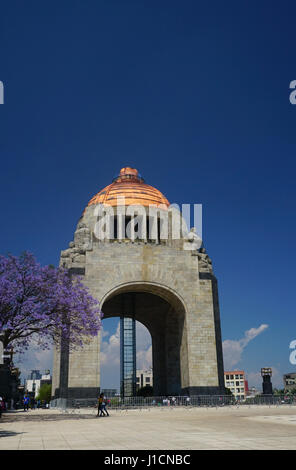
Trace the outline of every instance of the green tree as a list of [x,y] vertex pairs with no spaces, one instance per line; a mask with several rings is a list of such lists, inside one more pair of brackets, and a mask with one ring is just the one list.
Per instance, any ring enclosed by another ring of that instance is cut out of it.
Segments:
[[38,399],[42,401],[44,400],[45,402],[49,403],[51,398],[51,388],[52,388],[51,384],[44,384],[40,386],[39,392],[37,397],[37,401]]
[[285,395],[285,391],[284,389],[280,389],[274,388],[273,390],[273,394],[276,396],[280,396]]
[[288,396],[292,396],[296,395],[296,388],[291,388],[293,389],[286,389],[283,394],[287,395]]

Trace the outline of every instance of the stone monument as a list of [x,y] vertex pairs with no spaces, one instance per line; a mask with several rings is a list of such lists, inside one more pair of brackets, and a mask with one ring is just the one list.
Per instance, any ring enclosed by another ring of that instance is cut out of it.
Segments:
[[[98,299],[105,318],[129,316],[132,302],[133,318],[147,327],[152,337],[153,383],[155,396],[181,395],[224,394],[224,376],[217,281],[213,273],[212,263],[194,228],[186,231],[181,213],[175,207],[171,207],[165,196],[157,189],[147,184],[134,168],[127,167],[121,169],[119,176],[90,200],[79,221],[69,248],[61,252],[60,265],[69,269],[70,273],[79,274],[92,295]],[[96,398],[100,390],[100,334],[81,349],[70,353],[66,351],[54,350],[52,398],[75,399]]]

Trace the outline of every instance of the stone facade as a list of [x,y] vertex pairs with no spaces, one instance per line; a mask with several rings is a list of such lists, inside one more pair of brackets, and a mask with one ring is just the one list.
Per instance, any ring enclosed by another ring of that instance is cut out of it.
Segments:
[[[100,240],[95,237],[97,218],[96,204],[87,207],[77,226],[74,237],[67,250],[62,251],[60,265],[68,268],[73,273],[80,274],[91,294],[99,300],[105,318],[119,316],[121,312],[122,296],[133,294],[135,304],[136,320],[142,322],[148,329],[152,338],[154,395],[175,395],[220,394],[224,393],[224,377],[217,282],[212,270],[212,263],[204,248],[195,247],[196,237],[193,229],[180,239],[174,239],[172,223],[173,211],[169,213],[168,239],[155,241],[125,239],[121,240]],[[83,349],[71,353],[55,351],[53,373],[53,398],[92,398],[98,395],[100,388],[100,333],[96,338],[86,344]]]

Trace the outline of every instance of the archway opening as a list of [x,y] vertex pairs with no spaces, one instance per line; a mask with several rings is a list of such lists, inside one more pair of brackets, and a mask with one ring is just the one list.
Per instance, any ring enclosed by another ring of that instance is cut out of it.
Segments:
[[[104,318],[102,323],[101,336],[100,359],[100,375],[101,389],[107,397],[114,396],[120,393],[120,319],[117,315],[113,317]],[[138,393],[139,389],[149,385],[153,386],[152,363],[152,340],[148,329],[141,322],[135,321],[136,333],[136,392]]]
[[[153,394],[157,396],[179,395],[186,382],[187,360],[187,352],[185,315],[185,311],[182,302],[171,292],[158,286],[141,284],[125,285],[109,295],[103,304],[102,309],[104,313],[104,318],[103,323],[115,317],[119,317],[122,313],[122,308],[124,296],[132,294],[133,298],[134,309],[133,313],[135,321],[139,322],[147,328],[151,336],[152,346]],[[117,366],[120,367],[120,350],[117,361]],[[103,352],[102,363],[107,362]],[[119,341],[120,335],[117,331],[117,341]]]

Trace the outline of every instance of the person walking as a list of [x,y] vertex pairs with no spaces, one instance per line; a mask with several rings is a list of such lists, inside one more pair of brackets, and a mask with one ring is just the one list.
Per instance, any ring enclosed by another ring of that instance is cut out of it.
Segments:
[[25,394],[23,401],[24,407],[24,411],[28,411],[29,409],[29,402],[30,400],[28,396],[26,395]]
[[106,408],[107,404],[107,399],[103,394],[102,410],[103,413],[106,413],[106,416],[109,416],[109,414]]
[[99,398],[98,399],[98,411],[97,415],[98,417],[103,416],[104,416],[102,409],[103,398],[103,394],[100,394]]

